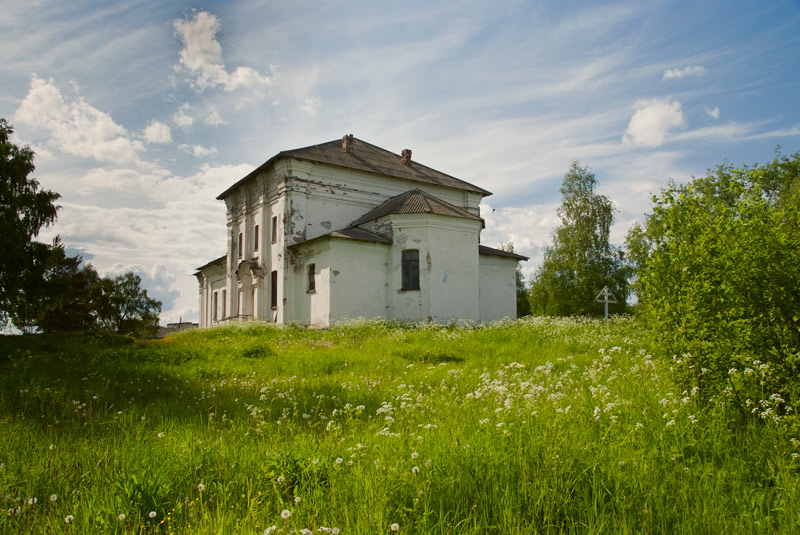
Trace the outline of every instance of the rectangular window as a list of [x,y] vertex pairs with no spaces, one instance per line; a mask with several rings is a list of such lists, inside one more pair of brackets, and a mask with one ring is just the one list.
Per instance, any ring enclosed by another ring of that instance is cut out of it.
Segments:
[[308,287],[307,292],[315,292],[315,264],[309,264],[307,269],[308,283]]
[[227,304],[226,291],[224,288],[222,291],[222,312],[221,319],[225,320],[226,316],[227,310]]
[[273,216],[272,218],[271,239],[272,243],[276,243],[277,241],[277,216]]
[[238,240],[238,257],[241,258],[243,257],[243,233],[239,233]]
[[402,251],[402,290],[419,290],[419,251],[415,249]]
[[271,271],[271,295],[270,302],[271,308],[276,309],[278,304],[278,271]]
[[218,319],[218,292],[214,292],[213,295],[213,304],[212,308],[213,316],[213,321],[217,321]]
[[258,251],[259,247],[259,226],[255,224],[254,233],[254,251]]

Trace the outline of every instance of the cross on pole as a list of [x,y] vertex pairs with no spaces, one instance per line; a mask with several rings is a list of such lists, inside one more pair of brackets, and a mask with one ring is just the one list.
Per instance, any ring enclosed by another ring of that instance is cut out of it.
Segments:
[[605,286],[596,297],[594,301],[597,302],[603,302],[605,310],[605,319],[608,319],[608,304],[611,303],[615,304],[618,302],[607,286]]

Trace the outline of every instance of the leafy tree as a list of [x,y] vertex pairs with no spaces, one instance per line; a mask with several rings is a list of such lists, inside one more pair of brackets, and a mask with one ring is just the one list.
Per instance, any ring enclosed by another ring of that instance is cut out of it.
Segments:
[[34,241],[40,230],[54,222],[59,207],[54,204],[60,195],[48,190],[39,190],[39,182],[29,176],[35,169],[33,162],[34,154],[28,146],[20,148],[8,140],[14,129],[4,119],[0,118],[0,252],[0,320],[6,321],[10,318],[28,328],[33,321],[25,311],[31,295],[42,280],[50,254],[50,246]]
[[97,327],[98,321],[96,308],[98,304],[101,291],[100,277],[91,265],[83,264],[80,256],[68,256],[60,245],[52,248],[50,264],[45,276],[37,323],[38,327],[46,332],[61,331],[88,331]]
[[687,387],[693,385],[710,395],[726,388],[745,411],[750,411],[747,401],[766,400],[759,414],[777,402],[800,398],[800,232],[800,157],[800,153],[787,157],[779,155],[763,166],[736,168],[724,163],[706,177],[695,178],[686,185],[671,183],[653,198],[653,210],[644,223],[633,228],[626,239],[638,276],[635,285],[642,309],[662,345],[677,358]]
[[101,293],[98,299],[97,314],[101,326],[116,333],[142,337],[154,337],[158,330],[158,315],[161,310],[161,302],[148,297],[146,290],[141,288],[141,278],[130,271],[113,279],[105,278],[100,281]]
[[623,252],[609,244],[610,229],[613,222],[614,209],[611,201],[605,196],[596,194],[596,177],[585,167],[580,167],[579,162],[574,162],[565,176],[561,187],[562,203],[557,213],[562,223],[554,232],[552,245],[546,248],[543,263],[537,270],[532,278],[530,296],[531,312],[535,314],[560,316],[573,315],[599,315],[604,308],[593,300],[604,286],[608,286],[620,303],[609,308],[614,312],[624,312],[629,291],[628,277],[630,273],[629,267],[623,262]]

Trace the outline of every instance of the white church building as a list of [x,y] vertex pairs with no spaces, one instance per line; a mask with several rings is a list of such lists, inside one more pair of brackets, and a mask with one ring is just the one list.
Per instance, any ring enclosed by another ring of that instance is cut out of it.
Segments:
[[488,191],[413,161],[407,148],[399,155],[347,135],[341,140],[280,152],[216,197],[226,203],[228,232],[227,254],[196,269],[200,293],[200,326],[255,319],[281,324],[294,323],[322,328],[345,319],[385,317],[405,321],[480,322],[516,316],[515,268],[523,256],[480,245],[480,234],[485,222],[479,216],[479,203]]

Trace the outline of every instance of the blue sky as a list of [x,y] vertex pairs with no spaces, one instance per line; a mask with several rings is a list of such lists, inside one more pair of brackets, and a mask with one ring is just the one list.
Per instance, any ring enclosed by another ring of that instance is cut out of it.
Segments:
[[412,148],[415,160],[495,192],[481,206],[486,225],[481,241],[489,245],[513,241],[518,251],[532,257],[523,269],[532,274],[557,222],[560,181],[574,159],[589,166],[618,209],[612,239],[621,244],[627,229],[650,209],[649,197],[670,180],[685,181],[725,161],[738,165],[767,161],[778,144],[786,154],[800,149],[800,1],[740,2],[533,2],[496,0],[492,2],[210,1],[202,3],[11,0],[0,13],[0,114],[15,126],[15,141],[35,149],[38,181],[63,195],[58,223],[40,236],[48,240],[55,234],[105,275],[132,269],[141,275],[149,292],[164,302],[163,322],[197,318],[197,288],[192,269],[224,253],[225,209],[215,196],[278,151],[337,139],[347,133],[395,152]]

